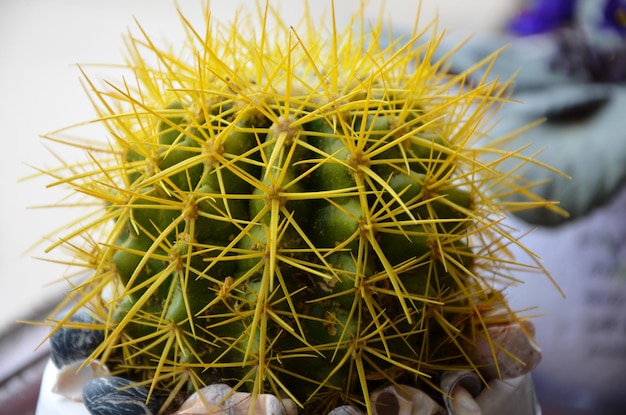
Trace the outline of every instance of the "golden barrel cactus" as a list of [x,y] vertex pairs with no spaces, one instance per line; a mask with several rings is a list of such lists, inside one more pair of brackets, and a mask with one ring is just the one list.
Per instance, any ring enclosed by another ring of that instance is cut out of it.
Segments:
[[[468,350],[492,319],[511,321],[518,319],[505,300],[501,287],[510,284],[507,268],[523,265],[508,256],[507,245],[518,243],[501,223],[508,210],[552,205],[533,196],[529,184],[498,167],[501,162],[519,157],[520,165],[532,160],[488,146],[481,131],[483,118],[503,100],[507,87],[493,82],[466,86],[464,74],[446,75],[443,61],[431,58],[440,37],[416,32],[400,40],[384,39],[382,20],[370,25],[359,12],[344,30],[331,18],[320,25],[310,20],[295,28],[280,20],[272,27],[265,22],[272,9],[260,7],[260,26],[242,14],[230,25],[217,24],[206,11],[206,27],[194,27],[183,18],[189,43],[177,46],[189,60],[159,47],[146,35],[129,38],[129,78],[101,89],[86,79],[101,124],[108,130],[108,144],[88,148],[86,162],[49,170],[57,185],[66,186],[100,206],[98,212],[74,223],[53,248],[69,247],[74,263],[90,269],[88,278],[76,285],[60,308],[71,308],[54,328],[95,330],[102,336],[86,357],[106,363],[113,373],[149,388],[150,394],[168,393],[167,406],[204,385],[219,381],[257,396],[265,392],[293,399],[306,413],[317,414],[347,402],[370,410],[369,394],[377,386],[408,382],[434,392],[437,378],[444,370],[480,370]],[[507,206],[501,198],[514,192],[526,195],[529,202]],[[94,321],[72,322],[77,310],[87,310]],[[79,140],[65,144],[84,146]]]

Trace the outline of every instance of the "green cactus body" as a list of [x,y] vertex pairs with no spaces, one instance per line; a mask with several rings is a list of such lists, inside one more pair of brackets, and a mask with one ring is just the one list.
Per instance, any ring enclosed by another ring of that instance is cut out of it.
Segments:
[[[427,57],[430,46],[412,38],[401,48],[381,48],[376,41],[379,27],[365,40],[351,27],[344,32],[331,31],[328,45],[315,33],[299,36],[279,25],[275,32],[265,27],[261,38],[240,36],[234,25],[221,31],[232,36],[228,42],[212,31],[189,47],[198,61],[187,64],[139,39],[131,39],[134,49],[153,54],[166,63],[161,69],[149,68],[139,53],[132,64],[140,87],[126,95],[95,91],[97,99],[103,102],[100,117],[112,133],[111,159],[85,163],[87,173],[73,177],[69,167],[67,184],[107,203],[105,214],[117,221],[97,220],[72,235],[88,234],[101,245],[92,276],[74,295],[81,298],[93,286],[87,302],[106,329],[106,339],[94,354],[122,374],[160,390],[188,391],[219,379],[240,389],[291,397],[311,415],[346,402],[369,408],[369,391],[378,385],[404,381],[428,387],[445,367],[476,369],[461,348],[480,324],[479,305],[499,303],[504,313],[514,319],[500,291],[490,283],[506,273],[506,244],[513,241],[499,224],[505,208],[491,192],[490,183],[508,184],[511,192],[527,190],[507,173],[499,172],[497,161],[484,166],[475,154],[498,151],[473,146],[467,136],[477,129],[481,116],[495,105],[504,88],[491,84],[449,92],[463,80],[440,74]],[[115,278],[108,286],[98,282],[113,271]],[[121,115],[111,108],[130,108]],[[544,200],[527,206],[547,205]]]

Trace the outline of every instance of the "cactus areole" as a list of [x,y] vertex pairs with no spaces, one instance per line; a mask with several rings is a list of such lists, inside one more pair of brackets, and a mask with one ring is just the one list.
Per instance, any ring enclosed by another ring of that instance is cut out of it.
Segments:
[[[273,10],[262,7],[260,26],[240,15],[232,25],[219,25],[207,16],[205,29],[194,28],[183,18],[189,40],[179,58],[167,49],[159,49],[147,35],[129,38],[129,78],[101,89],[87,78],[100,123],[108,129],[109,141],[100,148],[90,147],[86,162],[50,170],[58,185],[68,186],[102,207],[73,224],[54,247],[70,248],[74,264],[90,268],[88,279],[77,284],[64,305],[73,304],[73,310],[56,324],[61,328],[76,309],[87,308],[97,321],[89,326],[106,334],[91,356],[107,364],[113,373],[150,387],[150,393],[169,393],[169,403],[211,382],[226,382],[237,390],[273,394],[293,399],[305,413],[317,414],[347,402],[370,411],[369,393],[378,386],[403,382],[434,390],[442,370],[479,370],[464,349],[483,331],[492,310],[499,319],[517,319],[498,286],[509,283],[507,268],[520,265],[507,256],[507,245],[519,243],[499,224],[510,206],[516,209],[548,205],[530,194],[528,184],[498,169],[499,162],[518,156],[478,145],[480,121],[499,101],[506,88],[494,83],[466,86],[463,75],[447,76],[441,69],[445,62],[430,59],[439,37],[414,34],[381,47],[382,25],[366,22],[361,11],[345,29],[308,22],[294,28],[281,21],[269,26],[265,20]],[[514,192],[528,193],[529,203],[506,206],[499,197]],[[481,155],[491,155],[490,163],[481,161]],[[259,32],[239,30],[250,25]]]

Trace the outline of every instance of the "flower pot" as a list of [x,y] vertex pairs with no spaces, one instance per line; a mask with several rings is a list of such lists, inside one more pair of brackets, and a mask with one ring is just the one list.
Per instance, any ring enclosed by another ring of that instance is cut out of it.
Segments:
[[[489,387],[484,389],[475,399],[480,407],[482,415],[497,415],[501,414],[514,415],[541,415],[541,410],[537,401],[531,375],[527,374],[516,378],[505,380],[495,380],[489,382]],[[44,372],[36,411],[36,415],[91,415],[82,402],[73,400],[54,392],[60,370],[49,360]],[[393,409],[379,409],[377,415],[420,415],[425,414],[418,407],[408,408],[400,406]],[[464,415],[475,414],[475,412],[462,412],[451,410],[443,413],[450,415]]]

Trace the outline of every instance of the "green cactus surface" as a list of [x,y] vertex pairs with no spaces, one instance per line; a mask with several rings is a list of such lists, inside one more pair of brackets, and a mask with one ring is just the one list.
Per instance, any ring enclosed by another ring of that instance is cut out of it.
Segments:
[[[380,385],[411,382],[433,392],[443,370],[478,370],[465,349],[489,321],[485,310],[497,312],[500,319],[518,320],[499,287],[510,284],[508,269],[524,266],[508,256],[507,245],[519,243],[501,223],[509,208],[555,207],[531,194],[531,185],[498,168],[502,161],[518,158],[520,166],[533,160],[487,146],[481,122],[504,99],[507,84],[464,85],[464,75],[444,75],[444,62],[430,59],[440,37],[415,33],[381,47],[382,22],[369,24],[360,11],[343,31],[333,19],[292,27],[281,21],[272,26],[241,15],[227,26],[211,20],[207,11],[206,27],[196,28],[183,18],[189,40],[179,57],[171,52],[182,47],[160,49],[147,35],[129,38],[129,72],[124,82],[100,88],[87,77],[86,84],[110,140],[98,148],[90,147],[84,163],[64,165],[49,172],[55,182],[85,196],[98,210],[71,224],[53,248],[69,247],[74,263],[90,269],[88,278],[75,285],[63,307],[88,308],[98,321],[90,326],[105,332],[104,340],[91,356],[107,364],[114,373],[171,395],[169,404],[207,384],[220,381],[256,396],[265,392],[291,398],[308,414],[317,414],[347,402],[371,411],[368,393]],[[502,197],[514,192],[527,196],[528,202],[507,206]],[[260,28],[248,36],[238,28],[248,25]],[[62,328],[71,314],[55,322]],[[273,10],[261,7],[261,17]]]

